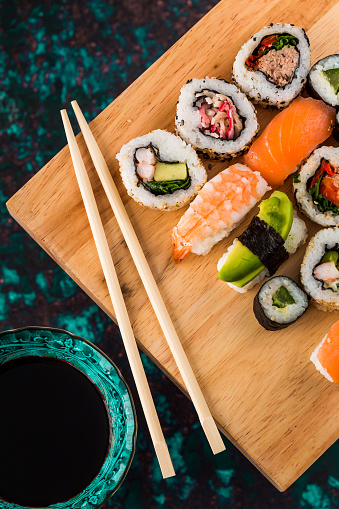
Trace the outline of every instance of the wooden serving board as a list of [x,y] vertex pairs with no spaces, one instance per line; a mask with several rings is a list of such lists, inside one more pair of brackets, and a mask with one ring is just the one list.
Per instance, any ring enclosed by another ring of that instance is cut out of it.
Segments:
[[[221,2],[97,117],[91,124],[92,131],[112,172],[134,227],[210,408],[222,431],[280,491],[285,490],[339,437],[339,388],[321,376],[309,360],[310,354],[334,321],[339,318],[338,314],[320,312],[314,306],[295,324],[280,332],[267,332],[258,325],[252,311],[253,299],[258,288],[243,295],[236,293],[216,277],[216,263],[227,247],[249,222],[250,217],[227,239],[219,243],[207,257],[190,255],[179,265],[175,265],[172,259],[170,236],[172,228],[178,221],[183,211],[161,213],[141,207],[128,197],[120,179],[115,155],[126,141],[157,128],[174,129],[175,106],[181,86],[190,78],[208,75],[230,79],[233,60],[240,47],[254,33],[271,22],[289,22],[305,28],[310,40],[313,63],[322,57],[338,51],[339,33],[339,4],[332,0],[265,0],[258,2],[225,0]],[[7,202],[10,213],[27,231],[113,320],[114,315],[68,151],[66,147]],[[166,343],[92,164],[81,135],[77,139],[92,181],[112,253],[139,345],[184,392],[185,388]],[[282,266],[281,272],[297,280],[304,249],[303,247]],[[205,161],[209,179],[227,166],[223,163]],[[275,113],[258,108],[260,126],[265,127]],[[282,189],[292,195],[291,177]],[[320,228],[308,222],[310,235]]]

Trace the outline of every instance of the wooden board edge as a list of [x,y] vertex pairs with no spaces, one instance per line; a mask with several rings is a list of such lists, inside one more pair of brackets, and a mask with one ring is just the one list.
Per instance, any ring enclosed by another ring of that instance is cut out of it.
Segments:
[[[33,239],[72,279],[111,320],[117,325],[116,317],[101,303],[90,294],[82,283],[68,267],[64,266],[54,253],[32,232],[11,207],[12,203],[16,196],[22,188],[18,192],[9,199],[6,204],[8,211],[13,218]],[[240,444],[227,432],[219,422],[215,419],[218,428],[223,435],[249,460],[270,482],[271,484],[281,492],[285,491],[290,485],[284,487],[276,480],[257,462],[252,458],[246,450],[242,448]],[[139,349],[149,357],[154,363],[176,386],[189,400],[190,398],[185,386],[181,385],[158,361],[135,337]],[[296,479],[290,483],[292,484]]]

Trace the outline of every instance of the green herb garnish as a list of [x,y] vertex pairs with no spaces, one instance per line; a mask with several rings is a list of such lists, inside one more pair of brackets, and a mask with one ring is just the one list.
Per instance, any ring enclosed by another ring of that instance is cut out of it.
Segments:
[[293,178],[294,183],[299,183],[301,182],[299,176],[300,178],[300,173],[298,173],[294,175]]
[[298,42],[298,40],[292,36],[287,34],[288,35],[277,35],[279,41],[273,42],[273,46],[276,51],[281,50],[284,46],[288,46],[288,47],[292,46],[296,46]]
[[182,189],[186,189],[190,188],[191,180],[189,175],[185,180],[181,180],[161,181],[158,182],[154,181],[144,181],[143,186],[155,195],[159,195],[172,194],[176,191]]

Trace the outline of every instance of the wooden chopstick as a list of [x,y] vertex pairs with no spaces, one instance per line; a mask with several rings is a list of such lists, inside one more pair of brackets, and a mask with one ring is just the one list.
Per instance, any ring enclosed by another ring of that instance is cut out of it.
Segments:
[[66,110],[62,110],[61,114],[68,143],[77,179],[102,267],[126,351],[146,419],[164,479],[175,475],[173,466],[160,424],[138,350],[122,293],[113,262],[105,233],[88,175],[85,168],[68,116]]
[[190,396],[195,407],[207,438],[214,454],[224,451],[225,446],[195,376],[175,329],[159,290],[134,230],[115,184],[103,156],[85,119],[77,102],[73,100],[72,105],[80,127],[95,167],[110,203],[138,271],[162,329]]

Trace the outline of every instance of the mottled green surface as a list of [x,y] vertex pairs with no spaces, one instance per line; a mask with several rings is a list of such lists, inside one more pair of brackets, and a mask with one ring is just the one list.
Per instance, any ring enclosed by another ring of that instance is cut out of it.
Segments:
[[172,0],[109,1],[97,0],[67,2],[3,0],[0,4],[0,127],[1,131],[0,232],[0,326],[1,330],[30,324],[60,327],[85,337],[100,346],[118,365],[131,388],[137,408],[139,427],[136,455],[125,482],[107,505],[112,508],[133,509],[183,508],[188,509],[226,508],[257,509],[325,509],[339,507],[339,445],[335,444],[287,491],[281,494],[228,442],[226,452],[213,457],[191,404],[143,354],[142,358],[177,473],[175,478],[162,480],[121,341],[117,328],[77,286],[34,242],[9,216],[5,206],[6,200],[66,144],[59,111],[73,99],[79,100],[88,120],[92,119],[216,3],[216,0]]

